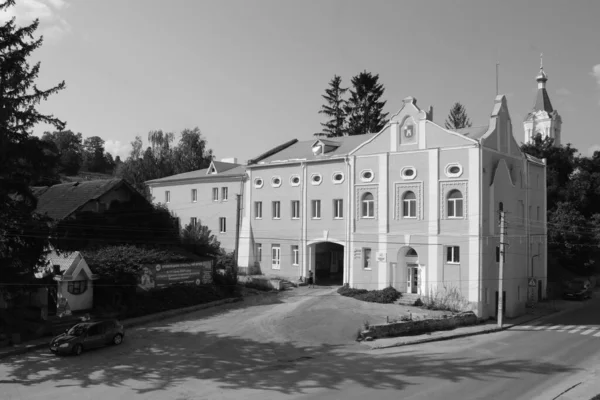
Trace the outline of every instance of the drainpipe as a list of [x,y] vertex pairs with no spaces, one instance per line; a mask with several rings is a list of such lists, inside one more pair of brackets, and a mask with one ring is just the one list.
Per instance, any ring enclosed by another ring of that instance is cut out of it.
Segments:
[[346,212],[345,237],[345,241],[344,274],[344,278],[343,283],[348,285],[349,281],[350,269],[350,264],[352,255],[351,252],[350,233],[351,221],[351,217],[350,213],[352,208],[351,203],[351,195],[352,183],[350,180],[350,167],[349,156],[345,156],[344,160],[346,165],[347,173],[346,172],[347,181],[347,191]]
[[[301,188],[301,238],[302,258],[302,262],[301,266],[300,277],[307,278],[308,264],[311,260],[308,260],[307,237],[307,232],[306,234],[307,226],[306,220],[307,216],[307,187],[306,183],[307,177],[306,163],[302,161],[301,166],[302,171]],[[313,280],[315,277],[313,274]]]

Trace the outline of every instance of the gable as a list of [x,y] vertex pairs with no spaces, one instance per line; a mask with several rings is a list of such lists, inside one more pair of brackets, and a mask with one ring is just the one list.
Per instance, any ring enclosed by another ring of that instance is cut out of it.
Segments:
[[490,148],[503,153],[515,156],[522,156],[519,145],[515,139],[513,133],[512,122],[510,117],[505,95],[500,95],[496,97],[490,120],[488,131],[481,137],[481,142],[484,147]]
[[511,173],[505,159],[501,158],[497,163],[493,170],[492,177],[490,184],[490,186],[494,186],[496,187],[501,186],[505,184],[509,184],[512,188],[516,187],[515,183],[512,177],[511,178]]

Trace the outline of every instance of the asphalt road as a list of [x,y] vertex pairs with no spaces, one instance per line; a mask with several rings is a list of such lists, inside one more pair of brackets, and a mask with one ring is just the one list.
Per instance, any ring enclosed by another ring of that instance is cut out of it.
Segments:
[[[561,315],[548,318],[538,325],[521,327],[498,333],[442,342],[379,350],[366,350],[361,345],[311,344],[286,334],[277,327],[315,307],[320,298],[307,296],[283,302],[262,300],[252,305],[240,303],[202,311],[130,330],[121,346],[90,351],[79,357],[57,357],[44,350],[0,360],[0,399],[129,399],[276,399],[283,398],[324,399],[541,399],[553,399],[571,387],[574,387],[556,400],[589,399],[600,390],[600,299],[589,300],[583,308]],[[321,326],[334,328],[335,319],[320,318]],[[295,330],[302,326],[295,321]]]

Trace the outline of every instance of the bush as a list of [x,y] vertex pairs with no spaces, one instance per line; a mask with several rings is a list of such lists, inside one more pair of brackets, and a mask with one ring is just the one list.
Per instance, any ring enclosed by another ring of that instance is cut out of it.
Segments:
[[214,301],[228,297],[212,285],[200,285],[202,286],[180,284],[182,285],[175,285],[160,289],[154,289],[146,292],[140,293],[135,296],[135,307],[126,312],[126,317],[136,317],[173,309],[182,308]]
[[422,307],[424,304],[422,300],[420,299],[422,298],[418,298],[413,304],[413,306],[418,307]]
[[222,252],[217,258],[216,267],[213,271],[213,283],[222,290],[229,295],[235,295],[239,294],[237,264],[233,253],[228,253]]
[[436,310],[456,312],[468,311],[470,308],[470,303],[462,294],[458,289],[453,287],[449,289],[446,288],[442,289],[430,290],[429,296],[425,297],[424,307],[431,310]]
[[393,287],[389,287],[382,290],[378,290],[368,291],[364,289],[356,289],[350,288],[346,285],[337,290],[339,294],[347,297],[351,297],[362,301],[386,304],[392,303],[400,297],[400,293],[395,289]]

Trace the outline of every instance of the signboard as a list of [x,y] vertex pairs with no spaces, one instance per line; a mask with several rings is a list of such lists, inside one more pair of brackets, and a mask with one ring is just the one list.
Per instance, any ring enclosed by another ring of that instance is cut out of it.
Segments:
[[212,260],[195,262],[181,263],[160,264],[144,265],[138,279],[137,291],[146,291],[152,289],[165,287],[177,283],[195,284],[198,285],[212,282]]
[[529,281],[529,287],[535,287],[537,284],[535,278],[530,278]]
[[377,261],[380,262],[386,262],[386,256],[387,256],[386,252],[377,252]]

